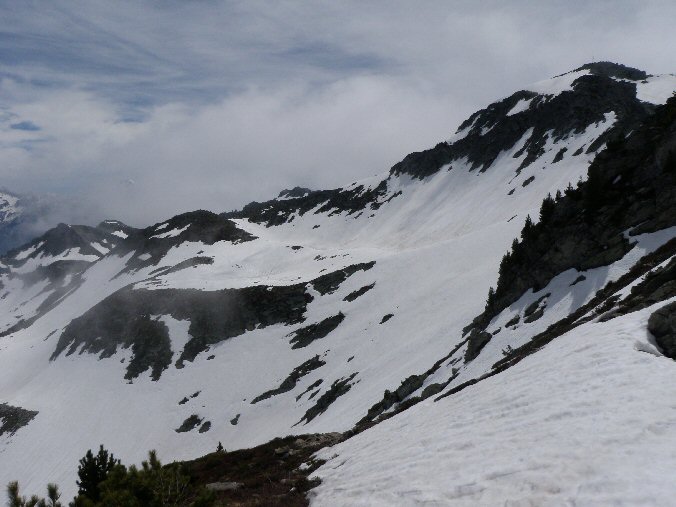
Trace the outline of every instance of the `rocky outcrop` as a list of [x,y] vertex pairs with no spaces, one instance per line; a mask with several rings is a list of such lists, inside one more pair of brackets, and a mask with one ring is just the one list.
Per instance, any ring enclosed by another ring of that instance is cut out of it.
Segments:
[[623,299],[610,306],[606,311],[614,317],[643,309],[661,301],[676,297],[676,256],[676,241],[672,241],[664,246],[661,250],[666,253],[671,253],[672,257],[664,266],[656,266],[648,272],[630,289],[630,293]]
[[280,192],[278,196],[280,198],[299,198],[303,197],[311,192],[311,189],[297,186],[291,189],[286,189]]
[[476,358],[485,346],[493,338],[491,333],[474,328],[471,331],[468,336],[468,343],[465,355],[465,361],[468,362]]
[[299,424],[304,421],[307,424],[315,418],[323,413],[341,396],[347,393],[350,389],[352,385],[351,381],[356,377],[357,373],[353,373],[347,377],[336,380],[327,391],[320,396],[312,407],[307,410],[305,414],[297,424]]
[[384,315],[379,323],[379,324],[383,324],[390,320],[393,316],[394,318],[394,314],[390,313],[385,315]]
[[[590,153],[596,151],[609,139],[621,132],[627,132],[633,129],[652,112],[652,106],[636,100],[636,86],[634,82],[614,79],[619,76],[635,76],[631,78],[621,78],[635,81],[644,79],[644,72],[609,62],[600,62],[577,69],[591,71],[573,81],[573,90],[563,92],[555,96],[539,95],[531,91],[520,91],[475,113],[459,126],[458,132],[463,132],[465,136],[451,143],[440,143],[431,149],[411,154],[392,167],[391,175],[407,174],[420,180],[435,173],[443,166],[462,159],[468,161],[475,170],[486,171],[502,152],[510,149],[528,133],[523,149],[514,156],[526,155],[519,171],[533,162],[544,153],[544,146],[549,138],[555,140],[583,132],[588,126],[603,121],[606,113],[615,112],[617,121],[613,127],[586,149]],[[519,102],[530,100],[529,107],[515,114],[507,115]]]
[[524,323],[530,323],[535,321],[542,317],[546,308],[547,300],[551,295],[551,293],[547,293],[539,298],[527,307],[524,311]]
[[371,284],[360,288],[352,292],[346,296],[345,296],[343,300],[348,302],[352,302],[353,301],[364,294],[370,290],[375,286],[375,282]]
[[171,344],[166,325],[160,321],[151,319],[148,315],[144,315],[132,321],[131,328],[127,331],[131,334],[132,346],[132,358],[127,368],[125,379],[129,380],[135,378],[145,371],[150,367],[152,380],[156,381],[160,378],[162,371],[171,364],[172,357]]
[[[676,154],[676,98],[672,98],[626,140],[612,142],[607,151],[598,156],[590,169],[590,180],[543,204],[540,223],[526,225],[520,241],[501,264],[496,301],[463,330],[466,361],[474,360],[493,336],[486,329],[495,316],[517,300],[529,289],[540,290],[555,276],[571,268],[583,271],[592,267],[606,265],[622,257],[632,246],[631,235],[659,230],[676,224]],[[590,320],[610,318],[646,307],[676,295],[676,238],[641,259],[624,275],[599,290],[592,299],[566,317],[554,323],[518,348],[507,347],[502,358],[485,374],[462,383],[443,393],[438,399],[452,395],[484,379],[504,371],[535,352],[557,337]],[[433,393],[439,393],[457,375],[455,369],[445,385],[429,384],[418,397],[409,395],[403,400],[389,390],[357,425],[358,431],[411,406]],[[648,328],[655,336],[659,336],[666,353],[676,354],[676,336],[673,331],[675,304],[655,313]],[[549,295],[545,294],[524,310],[524,323],[530,323],[543,315]],[[451,353],[442,358],[423,375],[426,379],[459,350],[457,345]],[[522,318],[518,313],[504,327],[517,326]],[[622,300],[617,292],[631,285],[630,293]],[[412,387],[420,383],[420,376],[409,377]],[[584,281],[586,276],[580,275],[571,285]]]
[[126,271],[156,264],[161,260],[170,249],[184,242],[200,242],[209,245],[222,241],[236,244],[256,239],[256,237],[240,228],[231,220],[209,211],[199,210],[175,216],[165,222],[148,227],[142,230],[133,231],[120,246],[118,253],[122,254],[134,251],[135,255],[127,262]]
[[665,355],[670,358],[676,360],[676,303],[672,303],[664,306],[653,313],[648,320],[648,330],[654,337],[657,344]]
[[21,407],[12,406],[6,403],[0,403],[0,436],[7,434],[8,435],[13,435],[21,428],[28,424],[37,416],[38,412],[21,408]]
[[183,422],[175,431],[178,433],[182,433],[191,431],[201,424],[203,419],[196,414],[193,414],[186,418]]
[[214,260],[212,257],[196,256],[180,262],[173,266],[167,267],[162,267],[152,271],[150,275],[154,277],[167,275],[173,273],[186,269],[199,266],[200,265],[209,265],[213,264]]
[[290,341],[293,349],[305,347],[314,341],[325,337],[336,328],[344,320],[345,316],[341,311],[337,314],[326,318],[319,322],[301,328],[293,332],[290,336],[293,336]]
[[419,375],[412,375],[402,381],[399,387],[395,391],[385,390],[381,400],[371,406],[366,415],[355,425],[356,431],[360,431],[379,421],[392,416],[412,406],[421,401],[437,394],[458,374],[456,369],[451,378],[442,383],[429,383],[418,396],[412,397],[411,395],[422,387],[427,379],[437,371],[442,365],[450,360],[450,364],[455,364],[459,360],[452,357],[468,342],[464,339],[448,354],[434,363],[431,368]]
[[[287,286],[259,286],[211,291],[188,289],[136,289],[126,287],[109,296],[69,323],[61,334],[51,360],[62,354],[87,353],[97,354],[102,358],[112,357],[120,348],[132,350],[132,357],[124,377],[131,380],[150,369],[152,379],[157,380],[173,360],[178,369],[213,345],[246,332],[276,324],[297,324],[304,321],[307,304],[314,298],[308,291],[309,286],[323,295],[333,292],[350,276],[358,271],[371,269],[375,262],[352,265],[323,275],[310,281]],[[291,343],[293,348],[305,347],[315,340],[325,337],[343,321],[346,315],[339,313],[321,321],[301,328],[292,333]],[[189,339],[182,351],[172,351],[167,328],[157,317],[167,315],[179,320],[190,320]],[[196,257],[188,260],[185,266],[201,264],[211,258]]]
[[300,379],[314,370],[317,369],[326,364],[326,362],[320,359],[319,355],[316,355],[295,368],[293,370],[276,389],[269,390],[254,398],[251,402],[251,405],[274,396],[288,392],[294,389]]
[[[120,237],[113,235],[107,227],[93,227],[81,225],[69,225],[61,223],[37,238],[26,244],[10,251],[2,257],[2,262],[12,267],[23,266],[29,259],[42,258],[48,258],[42,262],[47,265],[47,260],[51,257],[57,258],[63,254],[72,251],[84,256],[89,256],[93,259],[101,258],[105,251],[109,251],[116,247],[121,241]],[[99,245],[98,249],[93,245]]]
[[[616,262],[633,248],[632,235],[656,231],[676,224],[676,98],[672,98],[638,129],[626,139],[614,139],[605,151],[599,154],[590,167],[588,180],[543,203],[540,213],[540,220],[536,225],[528,221],[521,234],[521,242],[516,242],[502,260],[495,296],[484,312],[469,327],[484,330],[492,318],[514,302],[529,289],[540,291],[557,275],[569,269],[584,271]],[[655,282],[668,291],[666,280]]]
[[268,227],[290,222],[297,216],[302,216],[312,210],[315,215],[325,213],[330,216],[341,213],[349,215],[357,215],[362,212],[378,210],[385,202],[401,194],[394,193],[388,196],[388,181],[386,178],[373,188],[361,185],[347,188],[329,190],[311,191],[303,193],[292,191],[290,196],[287,192],[282,199],[275,199],[264,202],[253,202],[246,205],[242,210],[229,212],[221,215],[225,218],[245,218],[253,222],[264,224]]
[[400,385],[395,391],[385,390],[382,400],[373,405],[369,410],[364,420],[372,420],[395,405],[402,402],[423,385],[427,375],[412,375],[403,380]]
[[[97,354],[103,358],[112,356],[120,348],[132,348],[133,356],[127,368],[126,377],[130,379],[151,368],[153,379],[159,378],[161,371],[169,365],[174,352],[180,353],[175,366],[180,367],[214,344],[260,327],[276,324],[294,324],[302,321],[307,305],[313,299],[306,291],[305,283],[289,286],[257,286],[239,289],[226,289],[218,291],[204,291],[188,289],[161,289],[153,290],[125,288],[111,295],[68,324],[59,338],[52,360],[64,352],[68,355],[76,352]],[[190,321],[189,331],[190,338],[182,351],[172,351],[166,326],[150,318],[150,316],[169,315],[177,319]]]
[[329,294],[335,292],[342,283],[350,276],[359,271],[366,271],[371,269],[375,264],[375,260],[367,263],[362,263],[351,265],[336,271],[322,275],[311,282],[314,289],[318,291],[322,295]]

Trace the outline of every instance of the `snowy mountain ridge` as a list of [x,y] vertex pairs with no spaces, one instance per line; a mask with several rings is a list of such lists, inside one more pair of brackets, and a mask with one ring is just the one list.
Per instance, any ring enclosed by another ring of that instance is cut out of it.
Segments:
[[[405,491],[369,474],[367,451],[401,435],[404,453],[420,447],[420,439],[447,436],[433,421],[456,417],[496,402],[489,392],[497,370],[518,387],[528,382],[527,367],[544,369],[555,360],[548,346],[535,355],[517,353],[560,321],[594,303],[597,291],[624,277],[623,297],[602,300],[617,315],[628,294],[670,263],[676,221],[671,221],[668,177],[644,199],[646,184],[639,176],[613,165],[637,167],[651,152],[638,150],[597,157],[606,145],[620,144],[650,119],[676,90],[674,76],[653,76],[615,64],[591,64],[512,95],[470,116],[448,141],[406,157],[386,173],[334,190],[313,191],[299,188],[283,192],[275,199],[221,215],[197,210],[139,230],[111,220],[96,227],[62,225],[2,257],[0,308],[0,480],[20,479],[30,490],[54,480],[70,490],[74,465],[85,450],[103,443],[128,462],[139,461],[150,447],[171,459],[184,459],[214,450],[219,440],[229,449],[254,445],[288,433],[351,431],[415,406],[325,452],[326,465],[316,473],[324,482],[313,495],[317,505],[415,504],[425,500],[494,503],[493,491],[513,495],[516,484],[466,486],[472,481],[462,474],[448,486],[423,480],[425,465],[416,469],[424,486]],[[601,199],[597,212],[615,223],[605,239],[584,246],[590,255],[609,251],[590,264],[547,275],[547,246],[560,244],[555,236],[541,246],[521,234],[528,215],[544,233],[566,224],[573,245],[585,222],[576,229],[575,186],[588,175],[591,166],[620,185],[619,194],[640,196],[616,209]],[[524,256],[510,260],[510,272],[521,273],[521,266],[539,266],[543,278],[516,277],[514,294],[497,283],[498,306],[486,307],[486,294],[504,274],[500,260],[520,236]],[[558,194],[556,212],[540,221],[544,198]],[[383,463],[401,461],[392,450],[378,449]],[[625,318],[608,325],[626,330],[640,325]],[[428,441],[426,454],[411,454],[411,464],[435,455]],[[670,153],[668,135],[649,149]],[[642,338],[640,349],[659,355],[659,348]],[[378,485],[378,491],[360,486],[360,474]],[[597,328],[588,322],[578,336],[592,336]],[[517,399],[502,414],[508,419],[520,405]],[[583,368],[571,351],[571,372]],[[464,435],[469,429],[459,423],[454,430]],[[647,367],[641,354],[636,371]],[[640,263],[651,254],[656,265]],[[650,290],[635,290],[649,300]],[[634,364],[624,348],[621,357]],[[647,320],[646,306],[637,315]],[[446,457],[464,454],[457,448]]]
[[68,220],[73,217],[82,217],[87,215],[76,202],[65,197],[49,194],[25,194],[13,192],[5,189],[0,189],[0,255],[6,255],[9,251],[26,243],[57,225],[61,221]]

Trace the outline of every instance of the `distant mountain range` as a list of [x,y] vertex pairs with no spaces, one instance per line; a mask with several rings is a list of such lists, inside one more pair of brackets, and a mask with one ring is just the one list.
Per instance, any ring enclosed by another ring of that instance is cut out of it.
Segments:
[[21,194],[5,189],[0,189],[0,255],[12,249],[25,243],[42,234],[62,221],[84,216],[84,212],[77,210],[78,203],[73,200],[51,194]]
[[525,88],[471,115],[449,139],[405,158],[380,175],[327,191],[296,188],[222,215],[198,209],[139,230],[112,219],[93,227],[61,224],[18,246],[20,234],[11,231],[29,217],[19,197],[1,195],[2,243],[8,251],[0,260],[0,483],[19,478],[26,490],[41,490],[46,482],[59,482],[68,495],[73,492],[75,466],[85,450],[104,444],[127,462],[139,462],[151,447],[167,460],[192,458],[215,450],[219,441],[228,449],[253,446],[287,434],[341,432],[344,442],[318,452],[323,464],[312,475],[323,482],[309,494],[313,505],[549,505],[670,504],[676,458],[668,444],[676,435],[676,408],[670,400],[676,380],[676,109],[676,76],[654,76],[616,63],[593,63]]

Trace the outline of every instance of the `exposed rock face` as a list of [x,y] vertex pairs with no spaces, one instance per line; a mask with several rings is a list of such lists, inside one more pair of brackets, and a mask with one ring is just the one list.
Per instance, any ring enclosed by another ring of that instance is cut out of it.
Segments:
[[[644,279],[638,284],[632,287],[630,295],[621,302],[618,309],[622,314],[648,307],[657,302],[669,299],[676,296],[676,258],[672,258],[665,266],[654,270],[645,275]],[[676,245],[667,245],[667,247],[672,246],[672,252],[676,254]]]
[[385,315],[381,318],[381,320],[379,324],[383,324],[390,320],[394,315],[395,314],[390,313]]
[[161,374],[171,363],[172,357],[171,344],[166,325],[160,321],[152,320],[146,314],[132,321],[129,331],[132,341],[132,349],[133,355],[126,372],[125,379],[133,379],[145,371],[151,364],[151,378],[155,381],[159,379]]
[[411,395],[422,387],[430,376],[439,370],[442,364],[450,360],[450,364],[456,364],[459,359],[451,359],[457,351],[469,341],[465,339],[458,343],[450,353],[437,361],[424,373],[417,375],[412,375],[405,379],[395,391],[385,390],[383,398],[372,406],[364,417],[355,426],[356,431],[367,427],[380,420],[388,418],[409,407],[442,391],[457,375],[458,370],[454,369],[451,378],[444,382],[430,383],[422,390],[419,396],[412,397]]
[[197,414],[193,414],[186,418],[183,422],[175,431],[178,433],[182,433],[191,431],[202,423],[202,419]]
[[336,328],[344,320],[345,316],[341,311],[337,314],[326,318],[319,322],[299,329],[292,333],[293,337],[290,342],[293,349],[305,347],[314,341],[323,338]]
[[[556,276],[572,268],[581,271],[608,265],[621,258],[634,247],[633,235],[663,230],[676,224],[676,97],[672,97],[627,138],[610,139],[608,148],[597,157],[590,167],[588,180],[568,189],[553,200],[543,202],[538,223],[528,223],[501,264],[498,285],[491,305],[463,330],[467,345],[463,360],[467,362],[474,360],[492,337],[487,328],[494,317],[518,300],[529,289],[540,291]],[[591,299],[562,319],[554,322],[519,347],[503,349],[503,356],[481,374],[445,391],[438,399],[452,395],[477,382],[506,370],[559,336],[586,322],[593,320],[603,321],[644,308],[676,296],[676,238],[641,258],[623,275],[597,291]],[[676,358],[676,334],[674,324],[676,304],[671,304],[654,313],[650,320],[649,329],[667,356]],[[425,397],[408,395],[403,401],[388,390],[385,396],[359,424],[358,428],[387,417],[416,403]],[[504,328],[512,330],[522,321],[528,324],[546,315],[548,292],[507,322]],[[457,349],[438,361],[437,365],[454,356]],[[581,274],[570,285],[575,285],[587,279]],[[430,384],[423,392],[438,389],[438,385]],[[396,407],[385,414],[380,409],[391,406]],[[451,372],[450,383],[457,374],[454,367]],[[426,378],[435,371],[434,367],[424,374]]]
[[375,282],[371,284],[360,288],[352,292],[346,296],[344,297],[344,301],[350,302],[353,301],[364,294],[370,290],[375,286]]
[[37,411],[33,411],[14,406],[9,405],[5,403],[0,403],[0,437],[4,434],[14,435],[19,429],[27,425],[38,413]]
[[[248,203],[241,211],[228,212],[221,215],[225,218],[245,218],[251,221],[272,226],[290,222],[295,214],[302,215],[316,208],[314,214],[325,213],[331,215],[345,212],[349,215],[357,214],[369,210],[376,210],[386,201],[384,197],[387,193],[388,185],[386,179],[374,188],[367,188],[361,185],[352,188],[328,190],[312,191],[302,194],[293,191],[293,196],[285,195],[283,200],[272,200],[261,203],[257,202]],[[387,199],[395,198],[394,194]]]
[[625,140],[619,139],[612,141],[604,152],[600,153],[589,168],[589,179],[575,188],[570,188],[549,208],[543,206],[539,223],[527,226],[522,232],[521,239],[503,259],[493,305],[475,320],[473,327],[485,328],[492,317],[514,302],[531,287],[535,292],[546,286],[556,275],[572,268],[582,271],[609,264],[622,258],[633,246],[630,236],[655,231],[676,224],[676,98],[672,98],[656,111],[655,115]]
[[[68,324],[61,335],[51,359],[55,359],[63,352],[70,355],[76,352],[97,354],[102,358],[111,357],[121,348],[131,348],[132,358],[127,367],[125,378],[131,380],[150,369],[152,379],[157,380],[172,361],[180,368],[213,345],[246,332],[276,324],[297,324],[303,321],[308,304],[313,298],[308,291],[308,284],[323,295],[337,290],[342,282],[357,271],[370,269],[376,262],[352,265],[321,276],[309,282],[285,286],[259,286],[211,291],[188,289],[135,289],[127,287],[117,291]],[[300,348],[326,336],[342,322],[345,316],[340,313],[295,331],[291,340],[293,348]],[[189,332],[190,338],[182,350],[173,351],[167,327],[156,316],[170,315],[177,320],[190,320]],[[188,260],[187,265],[205,263],[199,256]]]
[[96,227],[60,224],[26,244],[10,251],[0,258],[0,272],[6,272],[9,279],[18,279],[26,286],[34,286],[45,282],[44,292],[49,294],[32,315],[21,315],[18,320],[0,331],[0,336],[5,336],[28,327],[78,288],[82,281],[81,275],[94,263],[116,248],[124,238],[113,233],[124,230],[132,232],[133,229],[119,222],[110,222],[101,223]]
[[648,329],[655,338],[657,344],[666,356],[676,360],[676,303],[672,303],[664,306],[653,313],[650,317],[648,323]]
[[267,391],[254,398],[251,402],[253,404],[271,397],[288,392],[294,389],[300,379],[304,376],[326,364],[326,362],[321,360],[318,355],[316,355],[295,368],[280,385],[278,388]]
[[412,375],[402,381],[401,385],[395,391],[385,390],[382,400],[372,406],[364,419],[364,421],[373,419],[387,410],[396,404],[402,402],[423,385],[426,375]]
[[[29,260],[43,256],[56,257],[70,251],[75,251],[84,256],[90,256],[95,259],[101,258],[104,254],[103,250],[95,248],[94,244],[101,245],[107,251],[111,250],[120,242],[121,238],[112,234],[107,227],[94,227],[79,225],[69,225],[61,223],[27,244],[10,251],[2,257],[3,262],[12,266],[20,266]],[[31,252],[26,255],[18,255],[23,252]]]
[[26,318],[21,318],[17,322],[0,332],[0,337],[9,335],[15,332],[30,326],[43,315],[52,309],[64,298],[79,287],[82,281],[82,275],[89,265],[89,261],[57,260],[46,266],[39,266],[35,270],[24,275],[14,275],[28,285],[32,285],[42,282],[48,282],[45,291],[50,293],[31,316]]
[[231,220],[209,211],[199,210],[178,215],[165,222],[148,227],[142,230],[136,230],[130,232],[119,253],[135,251],[135,255],[127,263],[127,269],[137,269],[145,266],[157,264],[170,249],[184,242],[198,241],[210,245],[220,241],[239,243],[254,240],[255,236],[241,229]]
[[490,341],[492,337],[491,333],[474,328],[471,331],[468,338],[468,346],[465,355],[465,361],[470,361],[476,358],[485,345]]
[[547,300],[552,293],[547,293],[539,298],[524,310],[524,323],[530,323],[535,321],[542,317],[544,313],[546,306]]
[[[431,149],[409,155],[392,167],[391,174],[397,175],[405,173],[420,179],[435,173],[444,165],[466,158],[474,168],[485,172],[500,154],[513,146],[532,129],[523,149],[527,155],[519,170],[529,165],[543,153],[544,145],[550,136],[555,140],[574,133],[581,133],[587,126],[604,120],[604,114],[613,111],[617,114],[618,120],[614,127],[587,149],[589,153],[595,151],[616,133],[626,131],[638,125],[653,110],[651,105],[638,103],[635,98],[635,83],[615,80],[617,76],[635,76],[631,80],[644,80],[645,72],[608,62],[599,62],[576,70],[590,69],[590,74],[581,76],[573,82],[573,90],[563,92],[552,98],[541,96],[531,91],[520,91],[507,98],[473,114],[459,127],[458,132],[467,132],[464,137],[452,143],[440,143]],[[506,114],[519,103],[526,100],[531,100],[528,108],[515,114]]]
[[297,186],[292,189],[286,189],[280,192],[278,196],[280,198],[298,198],[303,197],[311,192],[311,189]]
[[313,393],[309,395],[309,399],[311,399],[315,397],[318,392],[318,390],[314,391],[323,383],[323,379],[318,379],[307,387],[304,391],[297,395],[295,399],[298,401],[305,395],[309,393]]
[[149,315],[169,315],[180,320],[190,320],[189,334],[191,338],[180,353],[175,365],[182,368],[184,361],[191,361],[211,345],[253,329],[281,323],[290,324],[301,322],[308,303],[313,299],[306,291],[305,283],[289,286],[257,286],[239,289],[226,289],[218,291],[167,289],[150,290],[142,289],[122,289],[105,299],[69,324],[60,337],[51,359],[57,358],[64,351],[69,355],[77,351],[98,354],[102,357],[111,357],[119,347],[126,348],[132,347],[133,357],[127,368],[126,378],[132,378],[151,368],[153,378],[157,379],[170,362],[173,355],[167,329],[162,323],[150,320]]
[[334,381],[329,390],[328,390],[318,398],[315,404],[311,408],[307,410],[305,414],[299,423],[303,422],[308,423],[316,417],[326,411],[332,403],[336,401],[341,396],[348,392],[352,386],[351,382],[358,373],[353,373],[350,376]]
[[366,271],[370,269],[375,265],[375,261],[367,263],[362,263],[349,266],[343,269],[328,273],[317,278],[312,281],[312,287],[322,295],[329,294],[335,292],[342,283],[350,276],[358,271]]
[[636,81],[647,79],[648,74],[644,71],[629,67],[624,65],[605,61],[607,62],[596,62],[585,64],[574,71],[589,70],[594,75],[608,76],[620,79],[626,79]]

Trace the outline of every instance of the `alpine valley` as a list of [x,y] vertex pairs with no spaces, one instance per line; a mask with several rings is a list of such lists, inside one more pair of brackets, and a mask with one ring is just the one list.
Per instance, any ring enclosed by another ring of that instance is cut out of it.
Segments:
[[601,61],[532,85],[471,115],[446,142],[407,157],[382,174],[332,190],[290,189],[271,200],[222,214],[199,209],[138,230],[111,219],[95,227],[61,224],[0,258],[0,485],[18,479],[24,491],[39,492],[47,482],[58,482],[68,499],[75,493],[77,459],[102,443],[126,463],[139,463],[152,448],[166,461],[193,459],[214,451],[220,441],[228,451],[253,447],[287,435],[328,434],[314,458],[301,466],[317,484],[306,496],[315,506],[466,505],[674,505],[676,460],[676,216],[676,75],[656,76],[618,64]]

